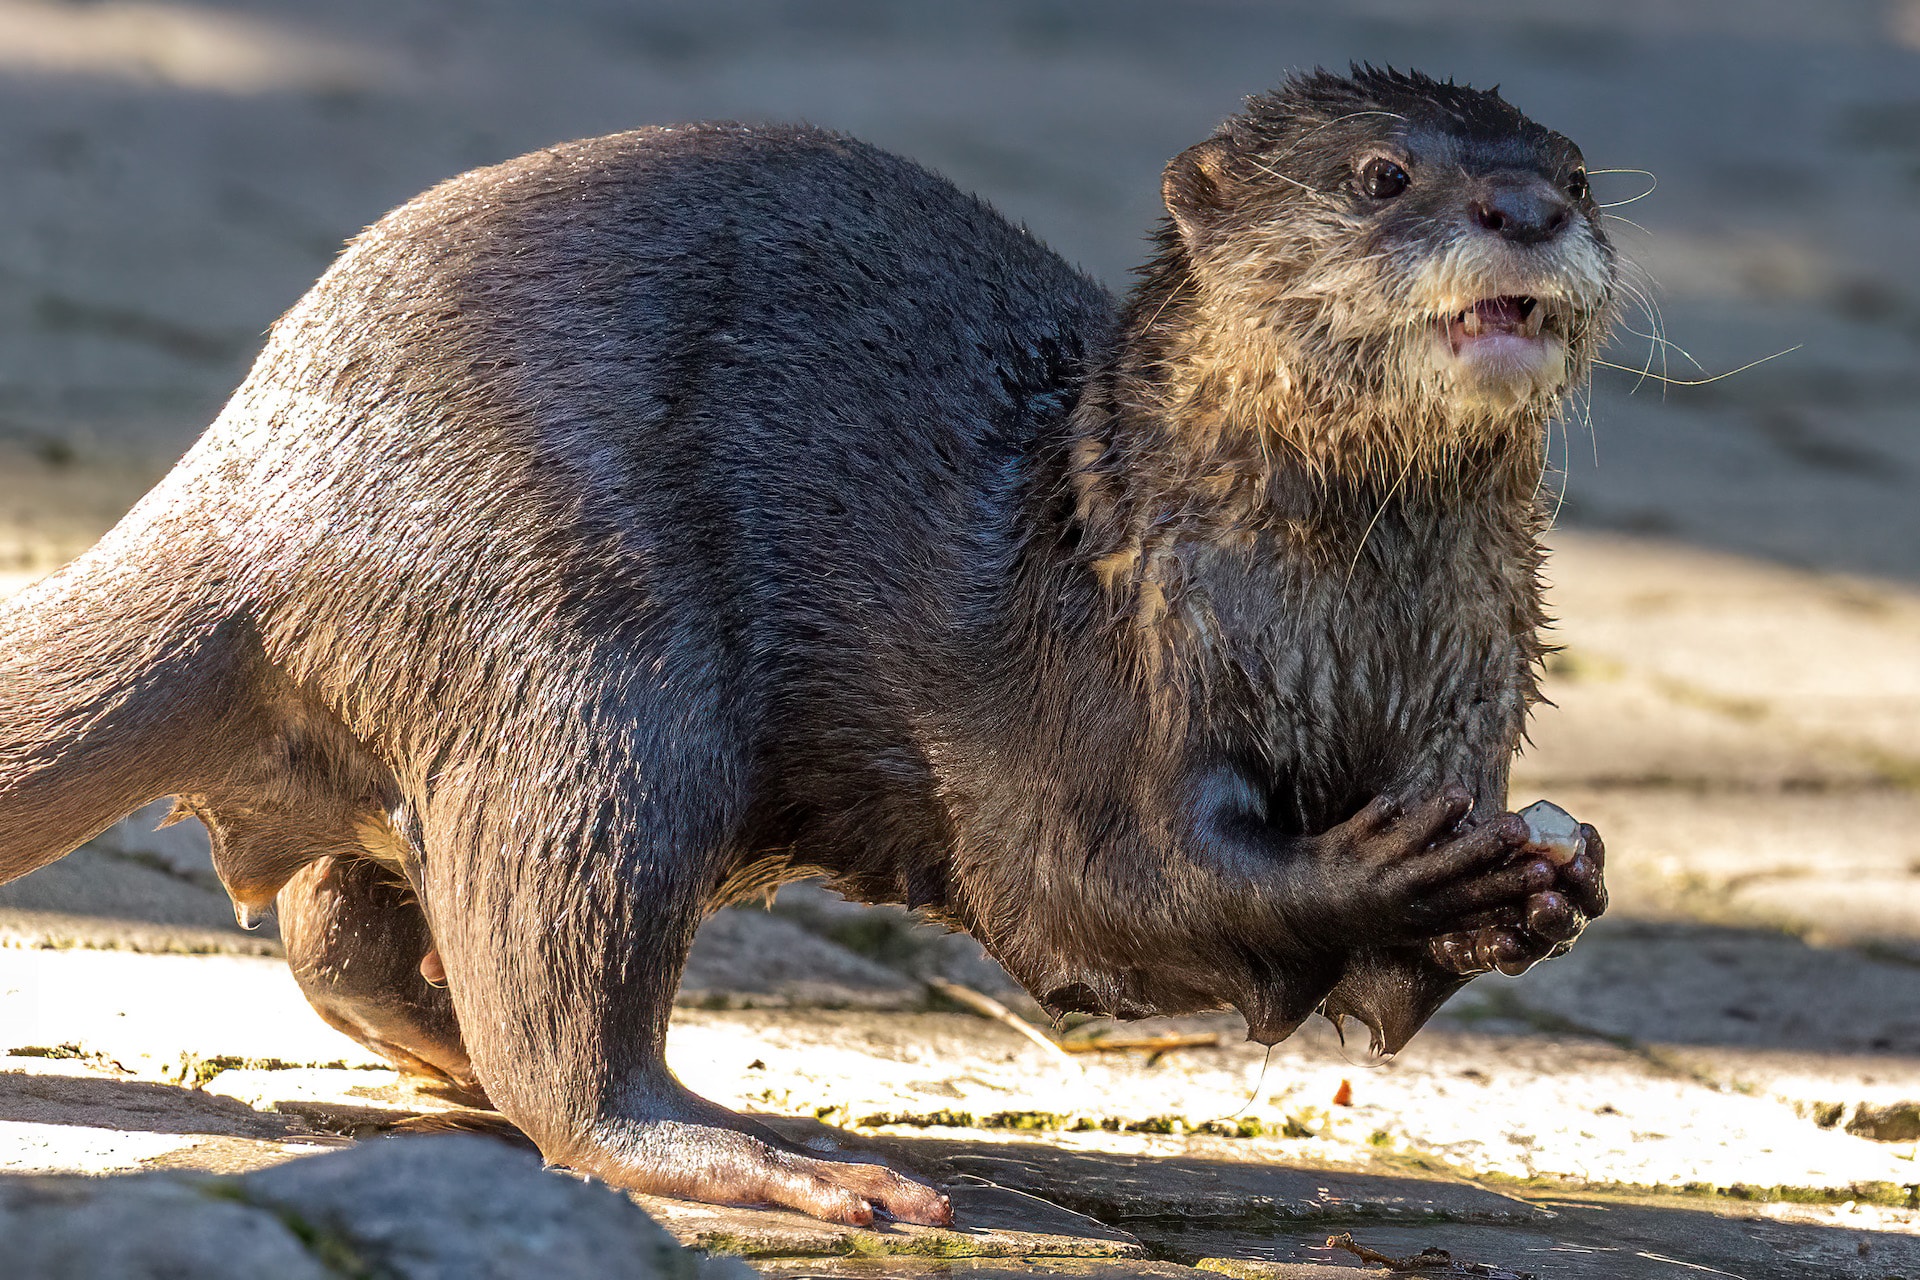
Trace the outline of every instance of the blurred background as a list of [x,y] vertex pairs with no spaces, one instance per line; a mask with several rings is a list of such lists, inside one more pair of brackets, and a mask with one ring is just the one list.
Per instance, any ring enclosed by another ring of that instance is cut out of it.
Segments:
[[[979,193],[1116,288],[1124,288],[1156,213],[1160,165],[1288,70],[1366,58],[1490,85],[1581,144],[1594,168],[1651,170],[1660,188],[1609,224],[1621,246],[1655,279],[1667,336],[1715,373],[1798,344],[1800,352],[1721,383],[1684,392],[1604,371],[1594,393],[1595,438],[1573,425],[1567,522],[1654,534],[1785,562],[1911,578],[1920,567],[1920,505],[1908,500],[1920,459],[1913,360],[1920,324],[1920,7],[1907,0],[1704,0],[1596,5],[1518,0],[1184,3],[959,0],[946,4],[672,0],[538,4],[491,0],[187,4],[2,2],[0,14],[0,436],[12,482],[0,520],[0,559],[25,568],[91,537],[113,506],[76,493],[85,474],[127,497],[192,441],[242,374],[268,322],[296,298],[353,232],[435,180],[557,140],[688,119],[810,120],[910,154]],[[1628,171],[1598,178],[1602,198],[1624,202],[1652,182]],[[1611,358],[1641,367],[1650,344],[1624,333]],[[1700,376],[1677,350],[1653,368]]]
[[[1160,166],[1289,70],[1366,59],[1491,86],[1584,148],[1617,245],[1651,279],[1658,312],[1629,311],[1605,368],[1556,434],[1565,491],[1550,578],[1562,645],[1513,800],[1547,794],[1608,833],[1618,908],[1570,958],[1461,1003],[1448,1034],[1583,1035],[1777,1106],[1780,1122],[1844,1144],[1773,1180],[1908,1183],[1920,1121],[1920,460],[1920,0],[1449,0],[1215,0],[1211,2],[614,0],[261,0],[195,3],[0,1],[0,585],[19,586],[94,540],[195,438],[242,376],[267,326],[324,269],[346,237],[436,180],[561,139],[691,119],[808,120],[902,151],[974,190],[1119,291],[1157,218]],[[194,857],[129,826],[96,843],[98,866],[157,878],[106,896],[72,859],[0,892],[19,938],[89,937],[80,917],[223,929],[225,907]],[[1723,1185],[1773,1137],[1747,1145],[1688,1120],[1678,1114],[1599,1142],[1625,1164],[1482,1135],[1471,1158],[1522,1174]],[[933,955],[803,893],[782,900],[787,919],[879,966],[909,972]],[[689,983],[723,1005],[740,989],[774,1001],[783,978],[699,968]],[[973,956],[953,970],[1019,1004]]]

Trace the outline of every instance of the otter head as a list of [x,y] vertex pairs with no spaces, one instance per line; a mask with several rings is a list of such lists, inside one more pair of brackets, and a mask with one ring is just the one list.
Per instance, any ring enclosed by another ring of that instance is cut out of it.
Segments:
[[[1442,456],[1503,438],[1532,438],[1563,395],[1583,382],[1610,321],[1617,269],[1577,146],[1528,118],[1496,94],[1406,73],[1357,66],[1348,78],[1317,70],[1249,102],[1248,110],[1169,163],[1162,186],[1171,221],[1167,244],[1185,266],[1191,394],[1213,396],[1237,420],[1263,422],[1317,462],[1371,462],[1395,472],[1421,455]],[[1211,371],[1239,370],[1232,386]]]

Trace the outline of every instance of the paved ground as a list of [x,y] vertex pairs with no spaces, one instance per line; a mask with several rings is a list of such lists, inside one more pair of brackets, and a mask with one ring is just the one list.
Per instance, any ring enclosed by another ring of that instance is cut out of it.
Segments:
[[[1564,645],[1513,799],[1548,795],[1608,831],[1617,909],[1571,956],[1519,981],[1482,980],[1391,1066],[1359,1066],[1317,1027],[1262,1060],[1223,1019],[1223,1048],[1083,1055],[1062,1069],[1021,1038],[930,997],[920,979],[938,973],[1026,1006],[976,947],[798,890],[771,913],[728,912],[703,933],[670,1050],[719,1099],[886,1151],[955,1187],[969,1235],[849,1235],[781,1216],[649,1204],[674,1231],[782,1274],[1022,1273],[1339,1275],[1362,1263],[1324,1243],[1341,1230],[1388,1255],[1441,1246],[1499,1276],[1920,1276],[1920,501],[1920,379],[1920,2],[1464,3],[1251,4],[593,4],[0,4],[0,574],[16,585],[84,547],[191,440],[241,374],[263,328],[324,265],[340,238],[436,178],[549,141],[650,121],[719,116],[812,118],[911,152],[977,190],[1118,285],[1150,220],[1162,160],[1288,66],[1369,56],[1490,83],[1582,142],[1594,167],[1655,170],[1661,189],[1622,213],[1621,241],[1658,281],[1666,334],[1716,372],[1800,343],[1795,353],[1709,387],[1667,389],[1607,370],[1572,433],[1553,591]],[[190,827],[152,834],[135,821],[0,894],[0,1170],[109,1172],[171,1165],[237,1171],[336,1145],[446,1105],[414,1091],[305,1011],[266,935],[238,932]],[[1612,358],[1640,366],[1649,344],[1627,334]]]

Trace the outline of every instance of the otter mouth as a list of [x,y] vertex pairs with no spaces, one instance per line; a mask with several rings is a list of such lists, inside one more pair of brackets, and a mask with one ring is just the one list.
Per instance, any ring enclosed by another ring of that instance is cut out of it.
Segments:
[[1434,327],[1440,344],[1451,363],[1467,380],[1485,392],[1517,394],[1555,384],[1563,377],[1568,311],[1555,301],[1533,295],[1511,294],[1486,297],[1459,311],[1436,318]]
[[1502,295],[1481,300],[1441,321],[1451,352],[1457,356],[1464,355],[1470,346],[1503,340],[1540,341],[1550,334],[1559,336],[1562,325],[1554,308],[1531,295]]

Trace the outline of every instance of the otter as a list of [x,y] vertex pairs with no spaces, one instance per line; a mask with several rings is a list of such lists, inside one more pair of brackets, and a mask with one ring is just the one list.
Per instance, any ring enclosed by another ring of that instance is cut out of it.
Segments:
[[89,553],[0,607],[0,880],[32,871],[159,795],[202,819],[242,921],[278,902],[292,968],[322,1016],[398,1062],[485,1098],[555,1161],[625,1187],[701,1200],[781,1204],[842,1222],[950,1220],[946,1198],[913,1177],[803,1149],[694,1095],[664,1068],[662,1047],[683,958],[705,912],[805,875],[969,931],[1049,1008],[1135,1016],[1238,1007],[1255,1041],[1277,1042],[1315,1012],[1362,1021],[1393,1052],[1470,976],[1555,955],[1606,905],[1600,837],[1548,857],[1505,803],[1509,765],[1539,692],[1545,424],[1586,375],[1613,311],[1616,265],[1575,146],[1491,93],[1385,68],[1296,75],[1167,165],[1155,254],[1123,303],[980,202],[905,159],[818,129],[724,124],[642,130],[556,147],[447,181],[367,229],[275,327],[247,380],[180,464]]

